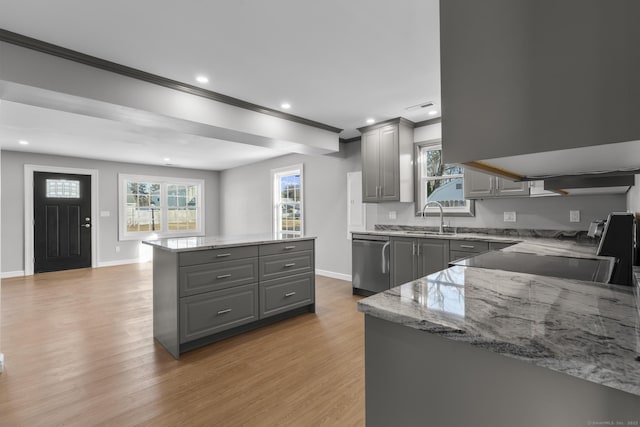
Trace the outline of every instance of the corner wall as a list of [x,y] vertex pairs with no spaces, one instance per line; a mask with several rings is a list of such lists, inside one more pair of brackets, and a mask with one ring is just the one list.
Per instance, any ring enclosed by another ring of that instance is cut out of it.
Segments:
[[[24,271],[24,164],[78,168],[97,169],[99,189],[98,211],[110,211],[110,217],[100,217],[100,212],[92,212],[93,218],[98,220],[98,265],[105,265],[131,262],[139,259],[140,241],[118,241],[118,173],[125,173],[156,176],[165,176],[204,179],[206,196],[205,207],[205,230],[207,234],[219,234],[219,203],[220,197],[219,172],[113,162],[11,151],[2,151],[1,162],[1,235],[2,273],[12,275]],[[116,246],[121,250],[116,253]]]
[[316,269],[323,273],[346,279],[351,273],[351,241],[347,239],[347,173],[361,170],[360,157],[360,142],[341,143],[339,152],[335,154],[314,156],[304,155],[288,155],[249,165],[231,169],[221,172],[220,184],[221,204],[221,229],[226,235],[271,232],[272,226],[271,188],[270,173],[272,169],[303,163],[304,179],[304,207],[305,235],[316,236]]

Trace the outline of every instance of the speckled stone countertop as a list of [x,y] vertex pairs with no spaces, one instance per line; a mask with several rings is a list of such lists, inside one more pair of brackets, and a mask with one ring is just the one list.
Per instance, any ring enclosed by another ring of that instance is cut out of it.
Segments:
[[[358,310],[369,315],[486,349],[493,352],[640,396],[640,298],[637,287],[626,287],[496,270],[455,266],[359,301]],[[528,236],[510,239],[521,243],[502,250],[527,252],[542,255],[564,255],[595,258],[595,245],[583,244],[570,240]],[[463,233],[446,238],[464,239]],[[482,240],[495,240],[485,235]],[[376,231],[372,233],[389,234],[386,232]]]
[[531,253],[541,255],[554,255],[597,259],[602,257],[596,256],[597,245],[595,241],[587,238],[583,232],[545,230],[485,229],[459,228],[455,234],[421,234],[425,231],[437,231],[431,227],[393,226],[383,226],[377,225],[375,230],[355,232],[352,234],[363,234],[405,237],[412,237],[455,240],[483,241],[507,243],[514,243],[514,245],[504,249],[503,251]]
[[143,243],[158,248],[172,252],[181,252],[229,247],[282,242],[297,241],[316,239],[316,237],[308,236],[297,236],[289,234],[277,233],[265,233],[261,234],[243,235],[219,236],[186,237],[174,238],[167,238],[156,240],[149,240],[143,241]]

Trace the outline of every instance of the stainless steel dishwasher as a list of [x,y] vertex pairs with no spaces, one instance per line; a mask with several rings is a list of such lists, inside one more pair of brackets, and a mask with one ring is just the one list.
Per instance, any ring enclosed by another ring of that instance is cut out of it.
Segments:
[[389,272],[390,262],[390,242],[388,236],[371,235],[354,233],[352,236],[352,280],[353,294],[369,296],[390,289],[390,276]]

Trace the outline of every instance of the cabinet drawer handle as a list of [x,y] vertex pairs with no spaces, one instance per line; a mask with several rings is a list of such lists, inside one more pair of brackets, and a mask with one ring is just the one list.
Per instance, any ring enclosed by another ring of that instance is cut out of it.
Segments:
[[224,253],[222,254],[217,254],[216,257],[218,257],[218,258],[231,256],[231,253]]
[[221,310],[216,313],[219,315],[220,315],[228,313],[232,311],[232,309],[230,308],[222,310]]
[[217,279],[222,279],[231,277],[231,274],[223,274],[225,275],[221,275],[217,276]]
[[290,293],[287,293],[283,296],[287,297],[290,297],[296,294],[296,292],[288,292]]
[[471,245],[460,245],[461,248],[465,248],[472,249],[476,247],[472,245]]
[[296,248],[296,246],[294,245],[290,246],[285,246],[284,249],[287,250],[291,250]]
[[288,263],[283,265],[285,266],[283,267],[292,267],[296,265],[295,263]]

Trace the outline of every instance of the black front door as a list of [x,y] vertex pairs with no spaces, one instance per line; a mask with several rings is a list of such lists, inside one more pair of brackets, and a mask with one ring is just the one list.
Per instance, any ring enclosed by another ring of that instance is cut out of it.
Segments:
[[91,176],[42,172],[34,172],[34,272],[37,273],[91,267]]

